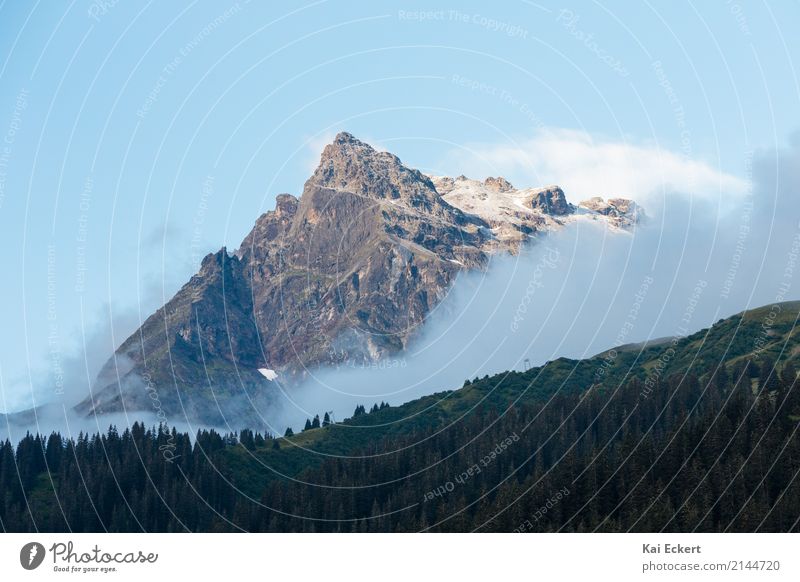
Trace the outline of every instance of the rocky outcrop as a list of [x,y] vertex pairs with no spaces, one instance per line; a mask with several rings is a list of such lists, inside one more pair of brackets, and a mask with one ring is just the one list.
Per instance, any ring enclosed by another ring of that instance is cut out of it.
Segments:
[[101,370],[90,395],[76,407],[80,413],[94,413],[141,410],[164,416],[164,421],[178,421],[187,417],[217,424],[237,413],[250,397],[255,403],[261,399],[265,381],[255,369],[261,360],[259,336],[252,314],[251,290],[245,275],[245,265],[224,248],[205,257],[197,274],[190,279],[169,302],[148,318],[139,330],[125,341]]
[[513,185],[504,178],[502,177],[489,177],[483,182],[486,188],[491,191],[500,193],[513,191],[514,189]]
[[535,210],[554,216],[562,216],[570,214],[574,212],[574,207],[567,202],[563,190],[557,186],[550,186],[533,192],[531,200],[531,207]]

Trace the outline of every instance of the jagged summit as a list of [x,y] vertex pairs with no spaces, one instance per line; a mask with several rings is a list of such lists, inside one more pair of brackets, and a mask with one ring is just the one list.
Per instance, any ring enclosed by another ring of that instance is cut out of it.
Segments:
[[558,185],[552,185],[546,187],[530,190],[530,205],[532,208],[553,216],[562,216],[572,214],[575,210],[573,206],[567,202],[564,192]]
[[645,215],[644,210],[632,200],[621,198],[612,198],[605,200],[601,197],[593,197],[580,203],[580,207],[593,213],[606,217],[609,223],[613,226],[625,228],[637,223],[643,219]]
[[[318,167],[304,185],[301,196],[278,194],[274,210],[262,214],[232,256],[224,249],[206,256],[199,270],[168,303],[153,314],[119,348],[100,373],[91,395],[77,409],[87,412],[152,409],[154,393],[164,413],[219,425],[230,414],[252,413],[279,392],[275,382],[289,384],[317,366],[354,362],[371,362],[406,348],[431,310],[439,303],[460,271],[484,267],[490,253],[517,252],[530,235],[547,228],[559,228],[577,214],[558,186],[519,190],[503,177],[491,177],[481,182],[465,178],[431,177],[404,165],[397,156],[378,150],[343,131],[323,149]],[[622,228],[639,207],[614,199],[605,207],[593,201],[583,212]]]
[[335,137],[332,144],[357,143],[372,148],[367,144],[358,140],[354,135],[350,133],[345,131],[340,131]]
[[[384,181],[390,175],[414,171],[403,166],[399,158],[387,152],[377,150],[370,145],[357,139],[351,133],[341,132],[322,151],[319,165],[308,181],[314,185],[366,194],[373,193],[382,194],[380,184],[373,183],[371,179],[378,178]],[[389,194],[394,193],[394,189],[390,188]]]
[[502,177],[489,177],[484,181],[484,185],[489,189],[496,192],[507,192],[512,191],[515,189],[513,185],[504,178]]
[[387,152],[377,150],[346,132],[340,132],[335,138],[333,142],[325,147],[322,153],[318,167],[306,183],[305,190],[317,187],[328,188],[339,191],[345,191],[379,200],[393,201],[431,212],[442,218],[453,220],[460,220],[458,213],[439,196],[429,178],[417,170],[406,167],[397,156]]
[[601,219],[614,228],[630,228],[644,216],[642,209],[632,201],[618,198],[606,201],[601,198],[593,198],[576,206],[568,202],[564,192],[557,184],[533,188],[517,189],[504,177],[488,177],[483,181],[470,179],[461,175],[455,178],[433,175],[432,180],[436,189],[449,204],[465,213],[478,217],[489,225],[494,235],[493,247],[497,250],[517,252],[520,245],[533,233],[546,229],[559,228],[579,216]]

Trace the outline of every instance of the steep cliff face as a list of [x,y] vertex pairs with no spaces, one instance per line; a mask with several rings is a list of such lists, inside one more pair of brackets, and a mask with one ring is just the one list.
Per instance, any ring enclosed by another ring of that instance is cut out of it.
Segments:
[[305,368],[346,359],[369,361],[405,347],[419,324],[446,291],[461,266],[478,267],[485,262],[483,222],[451,206],[442,199],[427,176],[403,166],[396,156],[378,151],[347,134],[340,134],[323,152],[320,165],[306,183],[300,200],[279,199],[276,211],[263,216],[237,252],[246,270],[253,295],[253,313],[257,327],[261,332],[264,366],[291,374],[301,373]]
[[319,166],[305,184],[300,199],[286,193],[277,196],[275,209],[262,215],[234,254],[223,249],[205,258],[198,273],[121,346],[100,373],[91,396],[77,406],[82,412],[161,409],[164,414],[220,423],[225,418],[266,404],[279,388],[276,382],[289,384],[315,366],[345,361],[372,361],[406,348],[433,307],[445,296],[459,270],[482,268],[491,252],[517,252],[521,244],[539,230],[561,226],[575,210],[558,187],[517,191],[502,177],[479,182],[462,178],[431,178],[402,164],[396,156],[377,150],[344,132],[323,150]]
[[252,317],[252,298],[242,262],[224,249],[205,257],[197,274],[165,305],[148,318],[139,330],[126,340],[101,370],[90,395],[76,407],[82,413],[100,413],[142,410],[164,415],[165,420],[177,421],[185,417],[217,423],[234,414],[246,401],[251,391],[257,400],[266,380],[258,373],[257,364],[261,361],[258,332]]

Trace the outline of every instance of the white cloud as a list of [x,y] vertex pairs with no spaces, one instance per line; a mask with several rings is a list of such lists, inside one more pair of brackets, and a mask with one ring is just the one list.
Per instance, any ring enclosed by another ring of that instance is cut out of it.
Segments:
[[673,191],[714,199],[743,195],[747,190],[746,180],[723,172],[705,162],[689,158],[681,153],[666,150],[650,144],[643,144],[594,138],[586,132],[549,128],[540,130],[531,138],[514,143],[494,144],[475,144],[450,152],[443,167],[452,168],[455,173],[468,173],[476,179],[499,174],[511,180],[518,187],[552,184],[559,184],[572,202],[593,196],[614,197],[628,197],[645,203]]

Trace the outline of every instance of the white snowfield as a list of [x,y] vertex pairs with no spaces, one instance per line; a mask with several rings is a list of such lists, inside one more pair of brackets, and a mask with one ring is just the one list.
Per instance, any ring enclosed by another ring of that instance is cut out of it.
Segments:
[[271,369],[265,368],[259,368],[258,371],[267,379],[271,381],[275,380],[279,377],[278,376],[277,372]]

